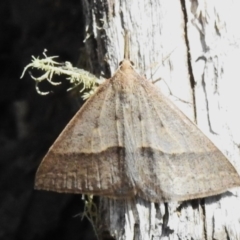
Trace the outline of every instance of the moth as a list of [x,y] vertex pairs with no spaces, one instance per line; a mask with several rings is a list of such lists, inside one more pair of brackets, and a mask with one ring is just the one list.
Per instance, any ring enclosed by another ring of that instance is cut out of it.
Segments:
[[136,72],[132,64],[128,59],[124,59],[113,76],[100,86],[93,96],[89,98],[69,123],[49,150],[38,169],[35,181],[35,188],[40,189],[66,193],[93,194],[117,199],[132,198],[136,195],[153,202],[181,201],[206,197],[222,193],[233,187],[240,186],[240,178],[234,167],[218,148],[200,131],[198,127],[183,114],[179,109],[150,82]]

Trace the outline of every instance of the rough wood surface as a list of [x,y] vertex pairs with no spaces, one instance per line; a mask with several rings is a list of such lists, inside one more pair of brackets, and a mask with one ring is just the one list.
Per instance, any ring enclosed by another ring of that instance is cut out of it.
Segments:
[[[97,74],[104,73],[110,76],[114,73],[123,57],[124,31],[128,30],[130,34],[130,56],[139,72],[151,80],[163,79],[155,84],[190,118],[196,122],[204,133],[222,150],[240,173],[240,157],[239,153],[240,139],[239,115],[237,111],[240,98],[238,86],[239,82],[238,78],[240,74],[238,65],[240,57],[239,44],[240,29],[237,25],[240,19],[239,13],[240,7],[237,1],[219,1],[213,0],[209,1],[143,0],[124,0],[120,1],[110,0],[84,0],[83,4],[86,22],[86,46],[93,72]],[[167,204],[156,204],[137,199],[130,201],[117,201],[104,198],[100,199],[102,227],[108,230],[117,239],[240,239],[240,206],[239,191],[235,189],[219,196],[181,203],[175,202]]]

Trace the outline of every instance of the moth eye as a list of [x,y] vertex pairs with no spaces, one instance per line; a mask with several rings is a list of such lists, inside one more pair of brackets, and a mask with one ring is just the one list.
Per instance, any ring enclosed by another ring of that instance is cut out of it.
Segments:
[[120,61],[119,64],[119,66],[121,66],[123,62],[124,61]]
[[130,62],[133,67],[134,65],[134,64],[131,60]]

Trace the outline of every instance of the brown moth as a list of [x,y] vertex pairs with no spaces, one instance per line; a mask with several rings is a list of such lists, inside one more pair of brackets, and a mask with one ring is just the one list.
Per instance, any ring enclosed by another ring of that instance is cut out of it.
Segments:
[[180,201],[210,196],[222,193],[233,187],[240,186],[240,178],[233,166],[214,144],[169,100],[150,82],[136,72],[129,60],[124,59],[120,64],[119,68],[113,76],[100,86],[94,95],[86,102],[69,123],[52,146],[41,163],[36,175],[35,188],[40,189],[66,193],[78,193],[99,195],[114,198],[130,198],[136,195],[154,202]]

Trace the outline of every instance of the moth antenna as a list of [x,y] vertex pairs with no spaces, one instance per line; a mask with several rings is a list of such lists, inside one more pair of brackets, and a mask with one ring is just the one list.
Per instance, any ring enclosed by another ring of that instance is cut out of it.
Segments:
[[124,59],[130,60],[129,41],[130,41],[129,34],[129,33],[126,29],[125,33],[124,42]]

